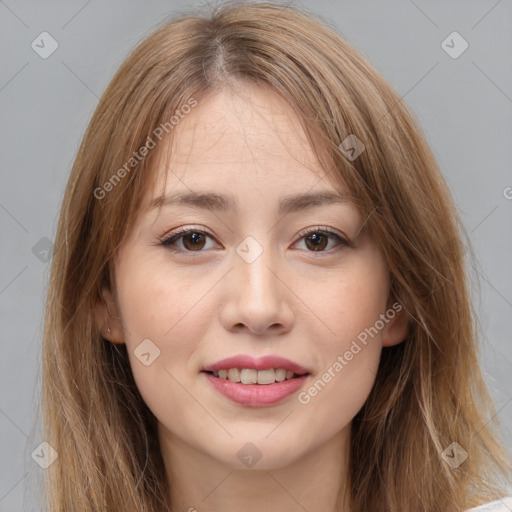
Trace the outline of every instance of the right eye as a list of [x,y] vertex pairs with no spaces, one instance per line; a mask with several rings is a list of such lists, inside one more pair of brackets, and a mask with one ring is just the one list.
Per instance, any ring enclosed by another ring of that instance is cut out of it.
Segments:
[[[161,245],[164,246],[173,252],[203,252],[207,238],[213,239],[213,237],[205,231],[193,228],[180,228],[161,240]],[[176,243],[181,241],[181,246]]]

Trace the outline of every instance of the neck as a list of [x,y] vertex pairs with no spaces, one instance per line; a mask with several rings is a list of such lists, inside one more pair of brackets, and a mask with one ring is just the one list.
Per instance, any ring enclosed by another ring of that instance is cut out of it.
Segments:
[[350,512],[348,485],[348,465],[350,425],[322,445],[281,467],[257,469],[258,463],[251,469],[237,469],[217,459],[182,442],[159,424],[159,438],[170,489],[170,510],[178,512],[224,512],[228,510],[243,510],[247,512],[259,512],[263,509],[267,512],[302,512],[306,511],[325,512]]

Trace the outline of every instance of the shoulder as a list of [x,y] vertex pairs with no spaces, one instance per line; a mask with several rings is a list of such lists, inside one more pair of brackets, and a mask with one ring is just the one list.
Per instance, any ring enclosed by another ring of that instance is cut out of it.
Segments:
[[512,496],[509,497],[505,497],[495,501],[473,508],[467,510],[466,512],[512,512]]

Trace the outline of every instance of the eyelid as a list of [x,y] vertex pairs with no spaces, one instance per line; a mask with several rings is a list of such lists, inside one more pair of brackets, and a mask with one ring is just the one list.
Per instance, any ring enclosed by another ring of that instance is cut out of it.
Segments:
[[185,233],[193,231],[194,232],[199,232],[207,234],[213,238],[215,238],[212,233],[202,226],[196,225],[185,225],[187,226],[182,226],[166,233],[161,237],[161,240],[164,241],[169,238],[176,235]]

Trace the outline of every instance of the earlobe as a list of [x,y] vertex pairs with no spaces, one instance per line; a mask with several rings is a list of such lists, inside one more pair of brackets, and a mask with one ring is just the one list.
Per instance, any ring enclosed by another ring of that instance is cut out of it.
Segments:
[[94,313],[95,315],[96,323],[104,339],[108,340],[114,343],[124,343],[124,331],[122,327],[119,311],[110,291],[105,286],[102,290],[102,299],[97,302]]
[[396,301],[392,304],[388,304],[388,308],[385,315],[388,320],[383,330],[382,343],[383,346],[392,346],[397,345],[405,340],[409,331],[409,316],[403,305],[400,302]]

